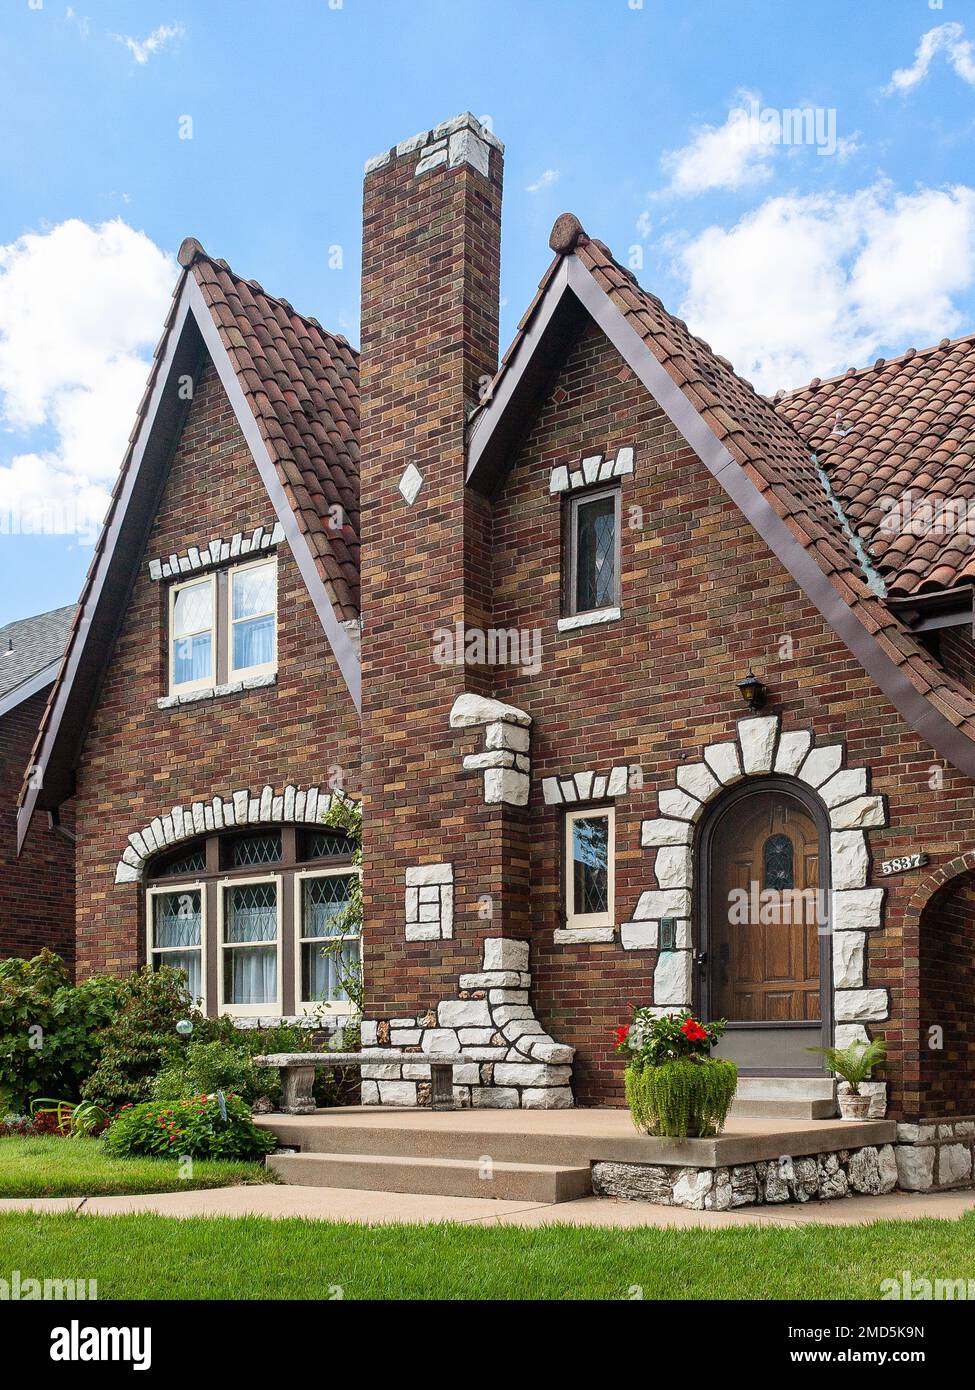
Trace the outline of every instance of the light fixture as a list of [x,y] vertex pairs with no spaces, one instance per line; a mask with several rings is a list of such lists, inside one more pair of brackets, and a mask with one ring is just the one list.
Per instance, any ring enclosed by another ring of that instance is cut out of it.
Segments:
[[743,699],[750,709],[759,709],[764,705],[767,691],[767,687],[753,672],[749,666],[747,677],[736,683]]
[[182,1037],[187,1037],[192,1034],[194,1027],[193,1022],[189,1019],[181,1019],[175,1025],[177,1033]]

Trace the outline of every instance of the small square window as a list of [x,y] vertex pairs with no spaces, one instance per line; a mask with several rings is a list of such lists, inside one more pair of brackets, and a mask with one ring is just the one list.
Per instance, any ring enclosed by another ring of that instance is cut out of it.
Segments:
[[620,526],[620,489],[614,488],[570,498],[568,504],[568,518],[566,594],[566,609],[569,616],[615,607],[619,604]]
[[203,579],[176,586],[171,590],[171,638],[170,681],[172,690],[186,691],[213,685],[215,677],[214,665],[216,616],[215,609],[215,583],[212,575]]
[[565,823],[565,901],[566,923],[569,927],[615,926],[614,813],[613,808],[595,808],[567,813]]

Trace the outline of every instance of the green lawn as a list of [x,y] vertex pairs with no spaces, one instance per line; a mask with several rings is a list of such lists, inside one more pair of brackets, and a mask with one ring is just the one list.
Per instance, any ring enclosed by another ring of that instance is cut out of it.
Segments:
[[98,1139],[28,1138],[0,1138],[0,1198],[72,1196],[157,1193],[274,1180],[260,1163],[194,1160],[190,1177],[181,1173],[177,1161],[163,1158],[116,1158],[109,1155]]
[[975,1278],[975,1217],[955,1221],[878,1222],[869,1226],[691,1230],[495,1227],[459,1225],[375,1227],[256,1217],[178,1220],[151,1215],[107,1217],[0,1213],[0,1268],[39,1278],[96,1278],[100,1299],[328,1299],[338,1286],[346,1299],[615,1300],[632,1298],[638,1285],[647,1299],[878,1299],[881,1281],[909,1269],[915,1278]]

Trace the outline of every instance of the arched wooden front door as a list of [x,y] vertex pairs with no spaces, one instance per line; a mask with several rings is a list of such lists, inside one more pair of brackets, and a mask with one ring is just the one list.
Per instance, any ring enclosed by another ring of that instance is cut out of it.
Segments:
[[706,890],[700,964],[702,1002],[710,1018],[727,1018],[730,1030],[721,1050],[747,1071],[821,1072],[822,1061],[806,1049],[821,1044],[829,1003],[829,959],[824,882],[825,845],[820,820],[801,794],[770,784],[734,792],[705,829],[702,844]]

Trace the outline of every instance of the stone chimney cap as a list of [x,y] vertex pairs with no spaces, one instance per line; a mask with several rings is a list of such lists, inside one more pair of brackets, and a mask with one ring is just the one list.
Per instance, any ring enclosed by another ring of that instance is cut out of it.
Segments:
[[198,256],[206,258],[207,254],[199,241],[193,237],[186,237],[181,244],[177,256],[178,263],[184,268],[189,268]]
[[480,157],[480,150],[489,145],[503,154],[504,146],[490,129],[468,111],[441,123],[430,130],[420,132],[368,160],[365,165],[366,175],[401,157],[415,155],[419,161],[416,172],[420,173],[447,162],[451,168],[462,162],[471,163],[485,171],[486,158]]
[[549,238],[549,244],[552,250],[560,255],[566,255],[573,251],[580,240],[588,241],[588,238],[578,218],[573,213],[565,212],[556,219]]

